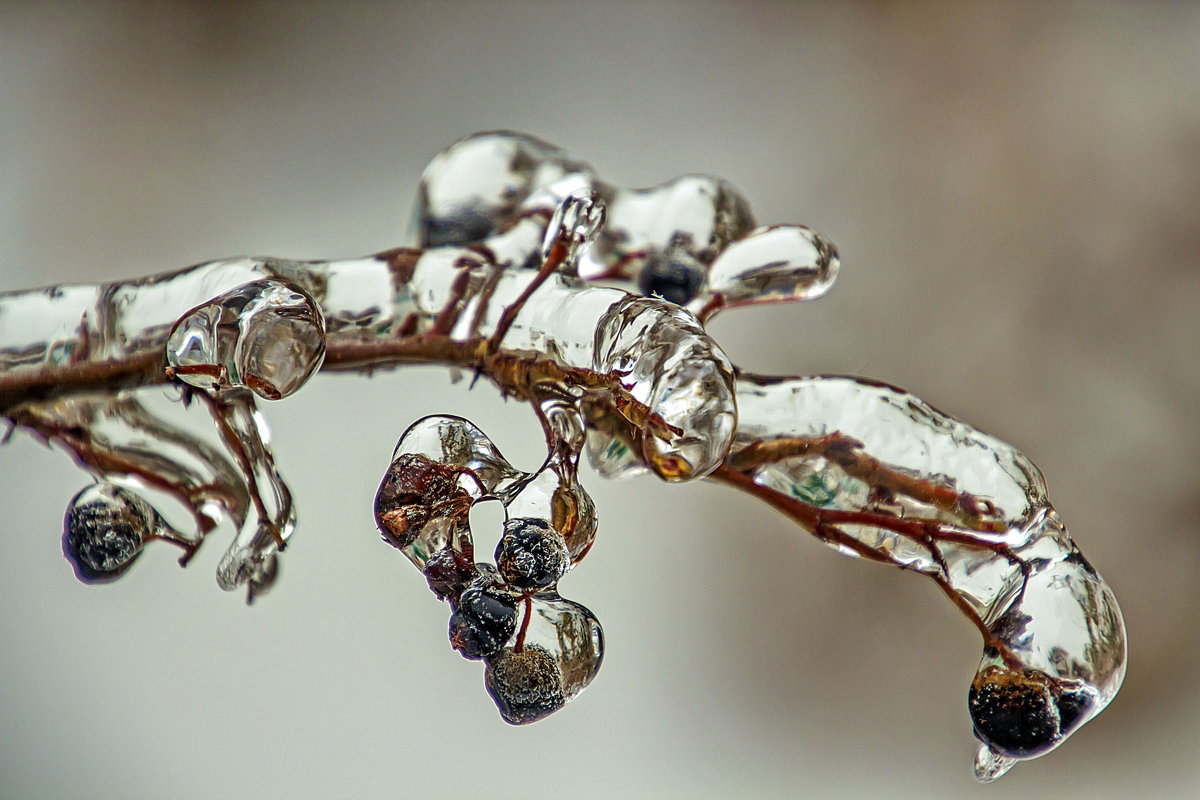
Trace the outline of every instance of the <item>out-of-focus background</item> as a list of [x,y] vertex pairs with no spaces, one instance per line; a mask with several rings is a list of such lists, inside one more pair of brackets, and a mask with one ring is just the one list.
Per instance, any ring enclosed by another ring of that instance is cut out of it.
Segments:
[[926,580],[837,556],[756,502],[715,486],[587,480],[601,514],[602,533],[590,558],[563,582],[563,592],[591,607],[606,626],[609,650],[597,682],[560,714],[530,728],[505,727],[483,689],[481,665],[461,660],[445,643],[446,609],[374,531],[370,504],[398,433],[418,416],[445,411],[474,418],[518,465],[534,466],[542,437],[525,409],[432,369],[321,380],[269,409],[277,456],[299,499],[302,520],[278,587],[253,608],[217,590],[211,575],[228,531],[183,572],[161,546],[114,586],[78,585],[58,548],[64,504],[88,480],[64,457],[20,435],[0,452],[0,795],[6,798],[323,797],[652,798],[842,796],[1186,796],[1200,789],[1200,554],[1197,411],[1200,407],[1200,5],[1192,3],[215,3],[56,3],[0,2],[0,287],[131,277],[232,254],[343,257],[405,243],[420,169],[437,150],[478,129],[517,128],[570,148],[620,186],[650,185],[688,171],[719,174],[741,187],[763,222],[804,222],[840,244],[841,283],[818,304],[728,312],[712,331],[739,365],[764,373],[850,372],[896,383],[1024,449],[1045,471],[1054,500],[1084,551],[1115,588],[1130,627],[1130,676],[1115,703],[1056,752],[985,788],[973,784],[966,693],[980,651],[977,636]]

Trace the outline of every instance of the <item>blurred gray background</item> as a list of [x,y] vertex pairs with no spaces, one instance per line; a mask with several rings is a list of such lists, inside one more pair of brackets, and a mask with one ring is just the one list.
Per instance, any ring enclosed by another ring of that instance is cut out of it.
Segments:
[[183,572],[163,546],[114,586],[78,585],[58,546],[63,507],[87,479],[64,456],[20,435],[0,453],[0,796],[18,798],[451,798],[1183,796],[1200,791],[1199,494],[1196,487],[1200,268],[1200,4],[770,3],[39,3],[0,2],[0,287],[130,277],[239,253],[316,258],[355,255],[406,243],[417,176],[435,151],[478,129],[522,129],[574,150],[614,183],[640,187],[690,171],[723,175],[743,190],[762,221],[808,223],[840,244],[844,271],[832,295],[815,304],[727,313],[712,331],[738,364],[765,373],[851,372],[896,383],[1024,449],[1046,472],[1052,496],[1085,553],[1116,589],[1129,625],[1132,667],[1116,703],[1056,752],[985,788],[973,784],[966,692],[978,658],[978,636],[926,580],[836,556],[765,507],[717,486],[588,480],[603,523],[596,549],[562,589],[597,612],[608,632],[608,658],[595,684],[558,716],[526,729],[505,727],[483,690],[481,666],[461,660],[445,643],[446,612],[403,559],[377,540],[369,508],[396,437],[415,417],[444,411],[474,418],[518,465],[534,466],[541,437],[525,409],[431,369],[321,380],[268,411],[279,461],[300,499],[301,523],[277,589],[252,609],[215,588],[212,572],[228,531]]

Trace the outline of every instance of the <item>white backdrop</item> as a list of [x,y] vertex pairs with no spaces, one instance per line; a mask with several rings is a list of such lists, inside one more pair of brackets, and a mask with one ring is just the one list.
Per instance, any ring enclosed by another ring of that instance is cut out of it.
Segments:
[[740,186],[763,222],[802,222],[826,233],[843,252],[842,281],[815,305],[729,312],[712,331],[737,363],[763,373],[850,372],[893,382],[1023,448],[1046,472],[1054,500],[1084,551],[1115,588],[1130,627],[1131,673],[1116,703],[1051,756],[1018,768],[994,787],[974,788],[966,691],[978,657],[977,635],[924,580],[837,556],[752,501],[715,486],[588,480],[603,525],[595,550],[562,589],[597,612],[608,634],[607,660],[594,686],[552,719],[523,729],[504,726],[482,688],[481,666],[461,660],[445,643],[446,609],[374,531],[370,504],[398,433],[425,413],[462,413],[482,425],[516,464],[532,466],[542,438],[524,408],[430,370],[323,379],[269,409],[277,456],[300,501],[301,522],[278,588],[251,610],[213,584],[219,541],[182,572],[163,546],[112,587],[78,585],[58,548],[62,509],[86,479],[65,457],[19,436],[0,453],[0,796],[72,798],[330,797],[647,798],[842,796],[1181,796],[1200,789],[1197,619],[1200,494],[1196,491],[1200,253],[1200,5],[1114,4],[419,3],[391,4],[32,3],[0,2],[0,287],[128,277],[239,253],[318,258],[367,253],[406,242],[419,170],[437,150],[473,130],[525,130],[572,149],[618,185],[649,185],[689,171],[719,174]]

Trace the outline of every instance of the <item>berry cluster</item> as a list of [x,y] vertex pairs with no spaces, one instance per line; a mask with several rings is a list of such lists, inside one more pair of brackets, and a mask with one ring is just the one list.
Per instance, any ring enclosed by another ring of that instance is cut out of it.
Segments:
[[[590,537],[574,559],[564,534],[579,530],[578,517],[560,514],[562,494],[583,491],[569,485],[573,471],[555,471],[550,463],[533,475],[514,470],[476,427],[457,417],[432,417],[418,422],[402,437],[375,499],[375,516],[384,540],[403,552],[421,570],[435,596],[450,603],[449,641],[464,658],[486,662],[485,685],[506,723],[522,724],[539,720],[562,707],[592,681],[602,660],[603,636],[599,622],[586,607],[560,597],[556,584],[590,546]],[[519,507],[523,515],[507,519],[494,555],[495,563],[475,562],[469,522],[469,507],[482,499],[499,499],[508,508]],[[554,489],[545,493],[547,476],[553,477]],[[574,506],[591,507],[585,495]]]

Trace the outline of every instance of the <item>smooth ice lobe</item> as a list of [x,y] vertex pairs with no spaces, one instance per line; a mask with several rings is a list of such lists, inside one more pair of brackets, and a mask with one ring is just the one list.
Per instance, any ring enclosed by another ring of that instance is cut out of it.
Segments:
[[317,303],[299,286],[274,279],[266,279],[245,284],[191,310],[177,321],[167,340],[167,359],[175,377],[193,386],[210,391],[246,387],[265,399],[275,400],[291,395],[301,387],[320,366],[325,354],[325,323]]

